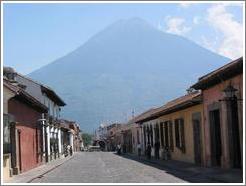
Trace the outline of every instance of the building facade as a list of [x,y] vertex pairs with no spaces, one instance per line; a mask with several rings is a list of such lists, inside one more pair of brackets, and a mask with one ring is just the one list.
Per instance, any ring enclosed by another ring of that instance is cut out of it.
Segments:
[[155,157],[159,157],[163,159],[170,159],[192,163],[195,163],[202,166],[204,159],[203,150],[204,146],[203,137],[203,110],[201,94],[200,92],[191,92],[186,95],[176,99],[169,102],[163,106],[146,113],[136,121],[143,127],[143,135],[144,151],[149,143],[151,147],[151,155]]
[[10,88],[6,83],[3,83],[3,176],[4,180],[5,180],[9,179],[12,175],[13,173],[11,165],[11,154],[12,156],[11,149],[11,134],[10,136],[11,123],[15,121],[14,120],[13,116],[10,115],[8,111],[8,101],[16,95],[15,91]]
[[12,81],[14,81],[26,92],[48,108],[48,112],[42,115],[42,122],[43,148],[42,152],[43,152],[42,158],[47,162],[60,157],[61,151],[61,133],[59,120],[60,118],[60,113],[61,107],[65,106],[64,101],[50,88],[27,77],[20,74],[16,72],[12,69],[8,67],[4,67],[3,71],[6,78]]
[[191,87],[193,88],[202,90],[203,98],[204,119],[205,147],[205,166],[212,166],[221,167],[226,169],[231,168],[242,168],[243,152],[243,59],[242,57],[200,78],[197,83]]
[[[4,78],[3,82],[4,86],[4,89],[8,91],[4,91],[4,95],[5,99],[4,104],[5,111],[4,118],[4,124],[5,128],[4,135],[6,136],[5,145],[5,150],[10,153],[10,158],[9,163],[7,160],[8,165],[11,165],[10,171],[14,174],[19,174],[20,172],[24,172],[38,166],[43,163],[42,158],[42,126],[40,120],[42,118],[42,114],[48,111],[47,107],[34,98],[21,88],[14,82],[12,82]],[[9,95],[9,91],[13,93],[10,99]],[[9,143],[8,148],[6,148],[7,140]]]

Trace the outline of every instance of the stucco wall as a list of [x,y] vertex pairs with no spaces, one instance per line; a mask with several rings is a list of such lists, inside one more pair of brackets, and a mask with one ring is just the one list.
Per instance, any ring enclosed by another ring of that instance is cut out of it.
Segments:
[[39,153],[41,149],[40,135],[40,130],[36,128],[37,126],[37,120],[41,118],[41,114],[25,104],[13,98],[9,100],[9,113],[15,116],[16,124],[16,128],[20,130],[20,144],[21,166],[21,171],[23,172],[31,169],[39,165],[41,161],[41,157]]
[[[210,136],[209,115],[209,106],[213,105],[214,104],[219,104],[221,109],[220,112],[221,128],[221,132],[222,154],[222,167],[228,167],[229,163],[229,145],[227,133],[226,118],[227,117],[226,112],[226,108],[225,101],[220,101],[222,102],[218,101],[225,98],[224,97],[223,90],[231,83],[232,86],[239,90],[235,93],[239,99],[243,99],[243,75],[241,74],[242,75],[238,75],[231,79],[220,83],[203,91],[204,114],[204,116],[205,136],[206,142],[206,147],[205,152],[206,156],[205,157],[206,165],[209,166],[211,165],[211,159],[210,140]],[[243,144],[243,107],[242,103],[244,102],[240,101],[238,102],[239,120],[240,144],[242,150]]]
[[3,87],[3,112],[4,114],[8,114],[8,100],[16,95],[10,90],[4,86]]
[[[195,162],[194,159],[194,146],[193,133],[192,114],[198,112],[202,113],[201,114],[201,128],[202,150],[204,146],[205,146],[203,140],[203,126],[202,128],[203,122],[202,124],[203,116],[203,108],[202,104],[198,104],[200,105],[193,106],[186,109],[175,112],[161,117],[158,120],[159,123],[171,120],[173,125],[172,124],[173,130],[173,137],[174,149],[172,153],[171,151],[171,155],[172,159],[182,161],[193,163]],[[183,153],[180,149],[175,146],[175,136],[174,119],[184,118],[184,123],[185,143],[185,153]],[[204,152],[200,153],[203,154],[203,153]]]
[[[4,154],[3,161],[4,161],[3,166],[3,174],[4,180],[6,180],[10,178],[11,161],[11,154]],[[8,100],[16,95],[10,90],[4,86],[3,87],[3,114],[8,114]]]

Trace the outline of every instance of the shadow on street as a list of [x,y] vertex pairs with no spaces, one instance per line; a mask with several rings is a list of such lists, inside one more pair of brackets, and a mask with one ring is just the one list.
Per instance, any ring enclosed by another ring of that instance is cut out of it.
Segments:
[[142,163],[146,165],[154,167],[164,171],[167,173],[184,180],[188,182],[201,183],[229,183],[227,182],[236,183],[241,183],[243,182],[242,175],[242,171],[240,170],[235,170],[234,172],[230,172],[224,171],[219,168],[210,168],[200,167],[192,164],[180,162],[176,165],[169,165],[165,164],[164,160],[157,160],[153,158],[153,159],[149,160],[142,156],[140,158],[134,155],[124,154],[118,155],[116,152],[115,155]]

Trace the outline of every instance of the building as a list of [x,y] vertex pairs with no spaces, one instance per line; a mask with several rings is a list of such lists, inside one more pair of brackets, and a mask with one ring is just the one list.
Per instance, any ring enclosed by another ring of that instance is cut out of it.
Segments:
[[[33,97],[29,94],[21,87],[14,81],[10,81],[5,77],[3,78],[4,96],[4,141],[5,167],[4,165],[5,172],[5,177],[9,177],[12,173],[15,174],[19,174],[20,172],[24,172],[38,166],[43,163],[42,154],[43,147],[42,128],[42,124],[40,120],[43,114],[48,112],[48,108]],[[6,174],[8,172],[10,174]]]
[[66,147],[68,145],[72,146],[73,152],[76,152],[81,150],[81,143],[83,143],[81,136],[81,131],[78,124],[75,124],[77,123],[73,121],[69,121],[64,119],[60,119],[59,121],[60,125],[61,135],[61,155],[64,156]]
[[115,140],[115,136],[117,129],[121,127],[121,124],[117,123],[112,123],[114,124],[107,125],[107,133],[106,137],[107,141],[106,139],[107,145],[106,143],[107,149],[107,151],[115,151],[117,146],[117,144]]
[[206,145],[205,148],[205,165],[226,168],[242,168],[243,158],[243,58],[241,57],[210,73],[204,76],[199,78],[198,82],[190,87],[198,90],[202,90],[204,115],[204,136]]
[[81,144],[80,146],[81,137],[80,132],[81,132],[78,124],[75,123],[77,122],[71,121],[70,120],[69,125],[71,135],[71,139],[70,141],[72,148],[74,152],[80,151],[80,148]]
[[13,173],[11,163],[11,140],[10,131],[11,123],[15,122],[13,116],[10,115],[8,111],[8,104],[9,100],[15,96],[16,94],[15,88],[14,91],[6,82],[4,83],[3,84],[3,177],[5,181],[11,177]]
[[61,135],[59,119],[60,119],[60,113],[61,107],[65,106],[65,102],[55,93],[55,91],[48,87],[31,79],[16,72],[10,67],[4,67],[3,72],[4,76],[9,80],[14,81],[26,92],[37,100],[48,108],[48,113],[43,115],[42,118],[43,149],[43,153],[42,158],[47,162],[54,159],[59,158],[61,153]]
[[102,150],[106,150],[107,146],[106,147],[107,143],[107,135],[108,137],[107,125],[105,124],[101,124],[97,130],[95,132],[95,138],[93,143],[99,145],[100,145],[100,146]]
[[66,149],[67,145],[68,145],[72,146],[71,142],[73,141],[71,139],[73,138],[71,130],[69,126],[69,121],[62,119],[59,120],[60,125],[61,135],[61,156],[64,157],[66,153]]
[[[142,120],[143,122],[145,118],[149,118],[152,114],[156,112],[158,108],[152,108],[142,113],[135,117],[131,120],[128,122],[132,124],[138,124],[134,127],[138,130],[134,130],[136,131],[134,134],[135,138],[137,138],[137,143],[139,140],[141,147],[142,151],[141,152],[142,155],[146,155],[146,148],[149,141],[150,145],[151,143],[152,149],[154,144],[152,138],[153,140],[153,131],[151,127],[149,128],[148,128],[142,124]],[[136,144],[134,145],[136,146]],[[136,147],[134,148],[136,149]]]
[[[167,158],[175,160],[199,164],[197,165],[201,165],[204,159],[203,154],[203,149],[204,145],[203,140],[203,110],[201,93],[196,91],[197,92],[190,92],[186,95],[178,98],[167,103],[161,107],[154,110],[144,117],[142,117],[136,121],[143,126],[144,140],[145,148],[146,150],[146,144],[150,143],[152,150],[151,152],[152,156],[160,157],[165,159]],[[160,144],[160,147],[157,151],[156,141]]]

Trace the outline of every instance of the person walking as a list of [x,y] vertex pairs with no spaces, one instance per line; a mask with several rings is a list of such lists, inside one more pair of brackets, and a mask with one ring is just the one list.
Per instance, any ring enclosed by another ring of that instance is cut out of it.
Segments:
[[158,159],[159,159],[159,154],[160,144],[159,139],[157,142],[156,140],[155,147],[155,158]]
[[121,155],[121,146],[120,142],[117,146],[117,151],[118,155]]
[[66,153],[67,155],[70,154],[70,150],[71,146],[69,145],[67,145],[66,151],[68,152]]
[[138,156],[140,159],[141,155],[141,144],[139,142],[137,146],[138,152]]
[[147,158],[150,159],[151,159],[151,147],[150,143],[148,143],[147,148]]
[[71,145],[70,147],[70,156],[74,155],[73,154],[73,150]]

